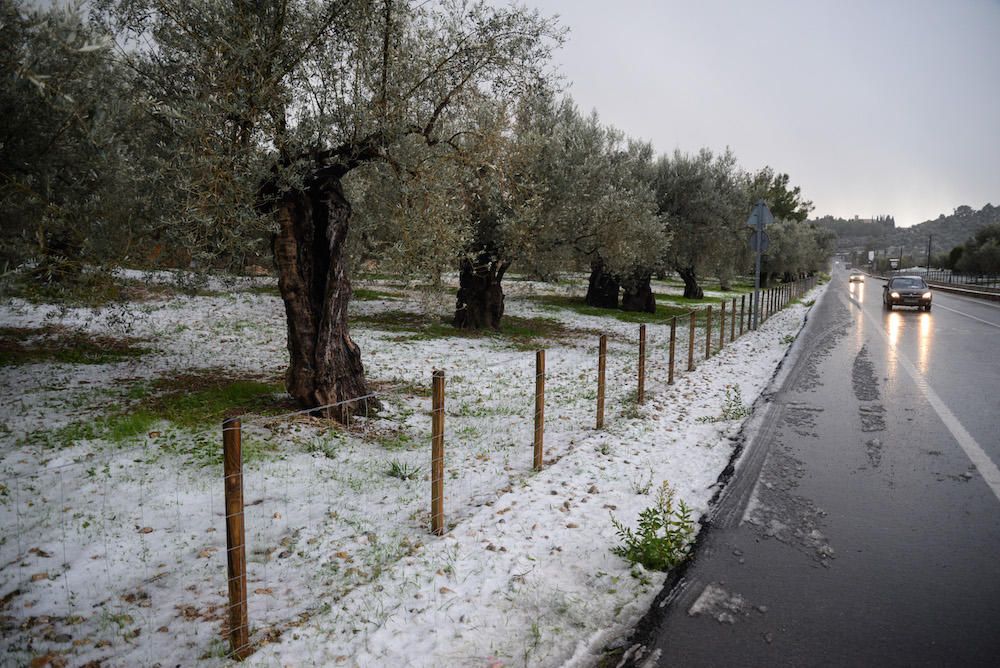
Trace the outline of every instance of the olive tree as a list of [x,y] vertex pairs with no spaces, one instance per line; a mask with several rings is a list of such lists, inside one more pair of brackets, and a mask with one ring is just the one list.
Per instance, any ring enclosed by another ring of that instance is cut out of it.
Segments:
[[372,404],[359,349],[348,333],[347,309],[351,288],[345,253],[354,211],[345,186],[348,175],[379,162],[406,173],[409,158],[422,159],[417,146],[444,152],[461,152],[468,105],[485,94],[499,100],[512,98],[547,77],[548,56],[562,36],[553,22],[529,10],[450,0],[430,4],[400,0],[270,0],[224,3],[201,0],[100,0],[97,4],[116,31],[121,57],[138,75],[151,111],[160,116],[182,142],[171,166],[188,177],[177,225],[210,250],[240,252],[243,241],[273,231],[272,252],[279,271],[279,288],[285,305],[290,363],[286,377],[286,389],[303,407],[325,407],[323,414],[341,419]]
[[148,167],[146,144],[153,128],[130,102],[128,77],[122,67],[113,57],[109,38],[100,27],[89,22],[79,6],[35,8],[20,0],[0,5],[0,113],[4,120],[0,128],[0,204],[4,212],[2,254],[6,263],[30,262],[35,276],[46,282],[60,282],[81,276],[83,267],[135,252],[136,222],[146,220],[157,202]]
[[702,299],[704,292],[699,283],[699,276],[722,265],[737,263],[741,226],[745,220],[745,191],[742,176],[733,153],[728,150],[717,156],[706,148],[693,155],[675,151],[672,156],[663,156],[657,161],[654,185],[659,212],[668,217],[674,232],[673,241],[662,259],[663,263],[678,273],[684,282],[684,298]]
[[670,237],[664,218],[658,215],[647,173],[653,156],[650,145],[626,139],[622,133],[601,123],[596,113],[583,117],[568,97],[558,102],[545,98],[532,100],[519,118],[518,141],[512,162],[508,209],[503,228],[504,237],[517,249],[523,265],[536,273],[549,274],[555,269],[583,264],[591,268],[586,303],[603,307],[616,308],[622,277],[631,278],[637,268],[652,265],[652,259],[666,250]]

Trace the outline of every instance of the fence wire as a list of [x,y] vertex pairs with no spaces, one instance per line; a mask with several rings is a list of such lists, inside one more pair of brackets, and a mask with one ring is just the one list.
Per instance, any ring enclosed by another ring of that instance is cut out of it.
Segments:
[[[402,380],[370,393],[316,408],[240,418],[242,468],[228,477],[223,473],[221,443],[233,424],[173,435],[168,448],[153,437],[132,448],[102,446],[68,451],[42,470],[9,470],[0,482],[0,629],[6,658],[21,665],[51,654],[75,665],[93,661],[116,665],[188,664],[197,659],[240,657],[274,641],[320,612],[337,611],[358,590],[431,540],[432,512],[439,511],[445,532],[477,512],[517,512],[494,504],[535,470],[536,420],[543,417],[543,469],[580,447],[601,447],[595,435],[599,339],[594,338],[546,351],[544,374],[538,371],[534,350],[505,354],[499,364],[478,365],[461,350],[439,362],[444,379],[443,407],[433,408],[430,369],[399,369]],[[691,351],[695,368],[750,330],[750,299],[731,300],[707,319],[707,308],[677,317],[673,332],[674,382],[683,384]],[[627,417],[637,417],[638,325],[609,330],[606,364],[605,423],[609,429]],[[668,388],[671,330],[669,323],[646,326],[645,383],[647,397]],[[345,426],[313,417],[319,410],[364,406]],[[788,290],[760,303],[769,318],[797,294]],[[223,492],[227,482],[241,484],[243,504],[230,512]],[[431,439],[435,414],[442,423],[442,459],[433,462]],[[386,611],[369,610],[365,624],[384,624]],[[243,523],[242,539],[226,544],[235,519]],[[246,603],[232,600],[230,589],[246,583]],[[241,554],[245,567],[231,575],[229,561]],[[357,630],[349,624],[335,632],[348,636]],[[437,487],[431,477],[439,465],[442,475]],[[382,407],[372,412],[370,400],[378,400]],[[190,454],[202,455],[193,466]]]

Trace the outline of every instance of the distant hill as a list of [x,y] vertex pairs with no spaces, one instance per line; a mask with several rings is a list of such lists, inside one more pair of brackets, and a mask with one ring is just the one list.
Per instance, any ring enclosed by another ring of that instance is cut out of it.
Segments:
[[933,236],[932,247],[935,254],[945,253],[968,240],[980,229],[988,225],[1000,222],[1000,208],[988,203],[979,211],[965,205],[960,206],[949,216],[942,214],[937,218],[906,228],[898,228],[890,215],[867,220],[863,219],[846,220],[827,216],[809,221],[834,232],[837,236],[837,251],[890,250],[894,255],[900,247],[903,255],[920,258],[926,253],[928,237]]

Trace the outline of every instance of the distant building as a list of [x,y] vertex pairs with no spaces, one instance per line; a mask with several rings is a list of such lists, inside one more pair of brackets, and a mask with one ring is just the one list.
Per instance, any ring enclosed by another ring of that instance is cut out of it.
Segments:
[[894,217],[890,215],[881,216],[877,216],[870,218],[860,218],[859,216],[855,215],[852,221],[865,224],[875,224],[880,225],[888,229],[895,229],[895,224]]

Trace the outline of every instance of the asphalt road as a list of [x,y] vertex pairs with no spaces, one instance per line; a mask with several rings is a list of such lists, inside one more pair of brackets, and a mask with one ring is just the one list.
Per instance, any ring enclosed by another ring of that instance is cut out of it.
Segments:
[[752,437],[718,505],[697,555],[680,582],[646,620],[652,629],[632,665],[659,666],[1000,666],[1000,413],[1000,306],[936,292],[931,313],[902,308],[886,313],[881,306],[881,281],[869,278],[864,285],[849,284],[844,270],[835,270],[830,288],[812,310],[793,363],[778,377],[778,388],[748,428]]

